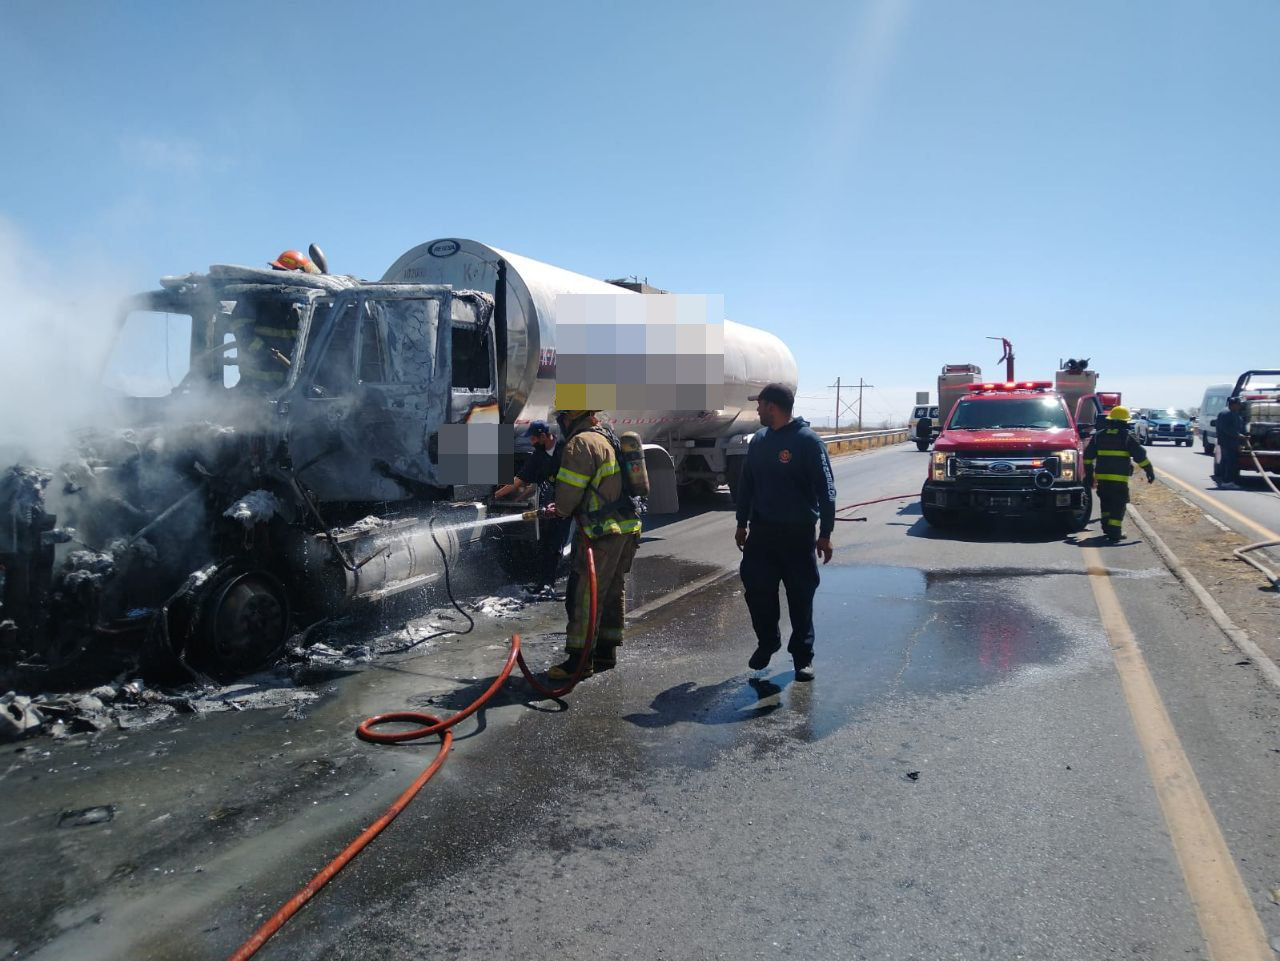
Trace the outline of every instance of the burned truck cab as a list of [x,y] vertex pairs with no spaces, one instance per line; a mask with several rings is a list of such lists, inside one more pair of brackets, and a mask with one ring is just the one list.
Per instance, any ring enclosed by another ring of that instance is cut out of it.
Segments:
[[103,379],[113,398],[113,415],[80,436],[67,461],[54,471],[14,466],[0,484],[15,534],[0,564],[6,570],[0,636],[6,658],[56,667],[98,643],[133,644],[139,651],[224,677],[242,673],[278,655],[299,605],[312,615],[430,583],[462,548],[480,539],[457,528],[485,516],[479,493],[492,489],[449,474],[450,427],[498,423],[494,301],[489,294],[435,285],[369,284],[349,278],[214,265],[207,273],[165,278],[161,288],[128,301]]

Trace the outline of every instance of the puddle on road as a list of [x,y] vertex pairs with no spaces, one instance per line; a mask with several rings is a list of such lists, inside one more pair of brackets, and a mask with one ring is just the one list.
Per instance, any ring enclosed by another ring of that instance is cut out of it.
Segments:
[[[922,695],[961,692],[1026,678],[1044,667],[1061,663],[1080,641],[1055,619],[1010,591],[1006,572],[979,569],[931,574],[915,569],[872,566],[844,566],[824,569],[815,612],[818,680],[811,684],[796,684],[785,649],[775,656],[772,667],[746,684],[738,677],[710,687],[664,691],[665,703],[654,707],[669,718],[672,712],[702,724],[733,724],[776,712],[781,720],[795,718],[786,735],[803,740],[818,740],[855,719],[869,702],[900,692]],[[1044,576],[1073,573],[1046,569]]]
[[714,565],[692,562],[670,556],[641,554],[633,562],[632,574],[626,585],[628,610],[633,610],[709,574],[723,569]]

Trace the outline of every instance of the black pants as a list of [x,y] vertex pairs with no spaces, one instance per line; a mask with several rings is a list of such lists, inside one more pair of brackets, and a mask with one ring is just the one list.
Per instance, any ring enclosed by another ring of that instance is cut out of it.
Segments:
[[1110,539],[1117,540],[1121,539],[1123,521],[1129,499],[1129,486],[1127,482],[1098,480],[1097,490],[1100,507],[1100,522],[1103,533]]
[[759,647],[773,652],[781,647],[779,585],[784,585],[792,629],[788,649],[797,667],[807,666],[813,659],[814,630],[813,625],[813,599],[820,580],[815,549],[815,531],[813,527],[785,527],[752,522],[739,569],[746,600]]
[[555,517],[540,521],[544,528],[539,543],[539,577],[538,586],[554,587],[557,577],[557,571],[570,530],[570,521],[564,518]]
[[1240,471],[1239,467],[1240,457],[1239,445],[1232,443],[1219,443],[1217,451],[1217,455],[1213,477],[1219,484],[1232,483],[1238,483]]

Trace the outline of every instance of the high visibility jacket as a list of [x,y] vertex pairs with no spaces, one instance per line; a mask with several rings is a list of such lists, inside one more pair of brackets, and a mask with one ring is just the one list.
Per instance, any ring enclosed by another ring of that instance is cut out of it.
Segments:
[[1091,477],[1100,482],[1108,481],[1128,483],[1134,464],[1150,473],[1153,469],[1144,448],[1131,433],[1128,424],[1121,426],[1107,426],[1095,432],[1084,452],[1084,466],[1086,477]]
[[640,519],[624,509],[609,506],[618,504],[623,494],[621,467],[604,429],[584,421],[585,426],[572,434],[564,445],[560,468],[556,476],[555,500],[558,514],[564,517],[576,515],[579,526],[588,538],[593,539],[615,534],[638,534],[641,529]]

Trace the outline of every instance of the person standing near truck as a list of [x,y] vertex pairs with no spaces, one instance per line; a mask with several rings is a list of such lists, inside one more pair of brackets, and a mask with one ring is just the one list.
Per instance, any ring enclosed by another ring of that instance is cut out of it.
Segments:
[[[537,487],[540,507],[554,506],[556,478],[559,470],[563,448],[556,440],[545,421],[536,420],[531,423],[526,435],[530,440],[533,447],[532,453],[512,482],[499,488],[493,496],[496,501],[514,494],[525,496],[531,488]],[[570,526],[569,520],[553,512],[540,519],[539,560],[538,582],[531,587],[531,593],[545,594],[553,591],[558,567]]]
[[792,630],[787,650],[793,658],[796,681],[814,680],[813,601],[820,579],[816,558],[820,553],[825,565],[832,557],[831,535],[834,527],[836,489],[825,445],[802,418],[793,418],[794,394],[786,385],[772,383],[753,396],[763,428],[754,435],[748,447],[737,498],[736,544],[743,553],[740,574],[758,646],[747,663],[752,670],[762,670],[781,647],[779,585],[785,586]]
[[1243,405],[1238,396],[1229,399],[1227,408],[1221,411],[1215,419],[1215,424],[1217,447],[1215,454],[1215,466],[1213,477],[1219,488],[1234,489],[1238,488],[1240,451],[1244,429],[1244,420],[1241,412]]
[[629,572],[638,546],[642,524],[624,488],[620,455],[610,430],[597,422],[594,410],[569,410],[560,412],[557,421],[565,440],[555,488],[556,513],[563,518],[573,518],[579,526],[573,549],[567,598],[566,660],[548,670],[548,677],[558,680],[572,677],[589,633],[591,599],[586,557],[588,543],[593,551],[597,587],[596,631],[591,663],[583,675],[616,667],[616,650],[623,642],[625,603],[625,574]]
[[1109,542],[1117,542],[1121,539],[1123,521],[1129,499],[1129,482],[1134,464],[1144,469],[1148,483],[1154,482],[1154,470],[1144,448],[1131,433],[1127,408],[1117,405],[1109,413],[1103,427],[1094,434],[1084,452],[1085,485],[1091,487],[1096,484],[1100,506],[1100,521],[1103,534]]

